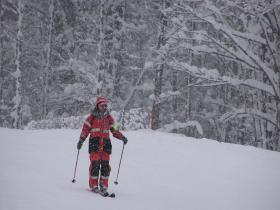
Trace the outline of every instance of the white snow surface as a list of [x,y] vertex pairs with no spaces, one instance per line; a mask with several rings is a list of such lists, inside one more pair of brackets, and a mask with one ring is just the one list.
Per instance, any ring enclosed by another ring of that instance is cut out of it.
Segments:
[[259,149],[249,146],[245,146],[222,143],[213,140],[189,138],[181,135],[171,134],[148,130],[128,131],[124,133],[129,140],[125,148],[117,186],[113,184],[116,177],[122,146],[121,142],[112,138],[113,150],[111,161],[110,191],[117,193],[115,198],[105,198],[92,193],[88,189],[88,170],[89,162],[86,142],[83,146],[79,158],[75,185],[72,181],[77,153],[76,144],[81,130],[16,130],[0,128],[0,165],[1,169],[0,178],[0,210],[75,210],[79,209],[126,210],[226,210],[280,210],[280,153]]

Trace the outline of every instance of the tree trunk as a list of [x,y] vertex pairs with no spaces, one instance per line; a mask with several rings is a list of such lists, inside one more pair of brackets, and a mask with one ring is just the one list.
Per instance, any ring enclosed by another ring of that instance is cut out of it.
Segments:
[[[151,128],[152,129],[154,130],[159,128],[160,124],[160,111],[161,107],[160,102],[160,96],[162,92],[162,78],[164,69],[164,65],[165,59],[161,52],[160,59],[160,63],[157,67],[155,74],[155,82],[154,95],[155,97],[154,102],[152,107],[152,111]],[[161,10],[160,23],[160,33],[158,38],[157,49],[158,50],[159,50],[166,44],[165,35],[165,29],[167,25],[167,21],[165,16]],[[166,4],[165,0],[161,0],[161,8],[162,10],[166,8]]]
[[[277,125],[275,139],[275,146],[277,151],[280,151],[280,145],[279,147],[280,143],[280,98],[278,97],[276,97],[276,115]],[[278,72],[278,85],[279,89],[277,90],[280,90],[280,72]]]
[[[1,77],[0,84],[0,105],[2,108],[4,104],[3,97],[3,90],[2,86],[4,82],[3,65],[4,58],[3,47],[4,38],[1,36],[5,36],[2,34],[0,36],[0,67],[0,79]],[[3,11],[2,0],[0,0],[0,27],[2,31],[4,29],[3,18],[2,19]],[[2,118],[0,118],[1,119],[0,126],[2,127],[3,125]],[[1,115],[2,115],[1,111],[0,114]]]
[[17,9],[18,15],[17,28],[16,47],[16,58],[15,62],[16,66],[16,70],[13,74],[15,81],[16,85],[15,96],[13,100],[15,104],[14,106],[14,110],[12,113],[12,115],[14,119],[13,127],[18,129],[21,128],[21,115],[22,93],[21,76],[22,78],[21,71],[21,63],[22,43],[23,34],[22,33],[22,26],[23,16],[22,12],[23,6],[22,0],[19,0],[18,3]]
[[[115,50],[115,54],[114,56],[117,62],[115,71],[113,72],[114,86],[113,90],[112,91],[112,97],[116,98],[120,98],[121,96],[121,88],[120,90],[121,82],[121,76],[123,71],[124,65],[124,60],[123,56],[124,52],[125,44],[124,34],[119,32],[123,31],[122,30],[123,24],[120,22],[123,21],[123,22],[127,21],[125,19],[124,13],[126,8],[125,7],[121,2],[120,5],[117,5],[116,12],[116,16],[118,16],[115,21],[115,30],[117,31],[117,35],[115,35],[115,41],[116,39],[119,43],[119,46]],[[119,20],[120,18],[122,20],[120,21]],[[126,2],[123,3],[126,4]]]
[[49,7],[49,16],[50,16],[48,28],[48,33],[47,54],[47,62],[43,77],[43,85],[42,104],[42,119],[46,119],[47,114],[48,98],[49,83],[52,71],[52,52],[53,34],[53,28],[54,8],[54,4],[53,0],[50,0]]
[[154,93],[155,97],[155,98],[152,109],[152,123],[151,128],[154,130],[159,128],[160,122],[160,107],[161,109],[160,101],[160,97],[162,90],[162,76],[164,68],[164,65],[162,64],[160,64],[159,69],[156,70],[155,85]]
[[100,0],[100,9],[99,30],[99,34],[98,51],[98,55],[97,53],[98,59],[97,57],[98,62],[97,66],[98,76],[98,84],[99,82],[97,89],[97,95],[103,95],[104,77],[104,69],[105,59],[103,55],[103,51],[104,33],[104,0]]

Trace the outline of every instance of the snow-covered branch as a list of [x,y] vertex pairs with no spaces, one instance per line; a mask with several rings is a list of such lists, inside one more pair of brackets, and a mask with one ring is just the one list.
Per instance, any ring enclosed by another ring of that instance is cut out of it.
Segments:
[[[244,40],[239,39],[246,37],[246,39],[260,43],[269,47],[269,43],[267,43],[267,40],[263,38],[252,33],[244,33],[236,30],[231,27],[224,18],[219,8],[218,8],[209,0],[205,0],[206,5],[205,9],[209,10],[217,15],[218,19],[212,16],[205,17],[197,11],[191,7],[187,5],[182,6],[180,5],[175,5],[180,9],[185,11],[189,13],[203,21],[209,24],[217,31],[222,32],[225,36],[227,43],[213,36],[208,33],[200,33],[205,36],[216,44],[220,48],[231,56],[242,62],[248,66],[253,69],[257,69],[263,72],[267,77],[270,83],[274,93],[272,94],[279,98],[280,98],[280,93],[278,85],[278,76],[273,69],[268,66],[267,63],[263,62],[251,51],[246,48],[247,44],[244,43]],[[230,47],[229,48],[228,41],[229,39],[234,46]],[[271,88],[269,88],[269,92],[271,93]],[[271,50],[272,54],[274,52]]]
[[275,117],[271,116],[272,115],[267,114],[255,109],[246,109],[248,110],[241,109],[237,109],[231,112],[228,112],[221,116],[219,119],[220,122],[225,123],[237,117],[244,117],[253,116],[259,118],[259,119],[267,121],[274,125],[276,127],[278,126]]
[[164,125],[163,128],[157,129],[160,131],[170,132],[174,130],[175,129],[182,129],[190,127],[195,127],[198,132],[202,137],[203,135],[203,131],[202,127],[198,121],[194,121],[180,122],[176,120],[175,121],[169,124]]
[[235,78],[225,76],[221,76],[218,71],[219,70],[213,69],[201,68],[194,66],[187,64],[189,63],[179,62],[173,62],[169,64],[171,65],[177,70],[182,71],[188,73],[197,78],[201,78],[205,81],[209,81],[212,83],[204,85],[202,84],[197,84],[194,86],[204,86],[217,85],[221,85],[228,84],[233,86],[237,86],[241,85],[250,87],[252,88],[261,90],[270,94],[270,95],[274,95],[275,93],[273,87],[269,85],[259,81],[253,79],[249,79],[243,80]]

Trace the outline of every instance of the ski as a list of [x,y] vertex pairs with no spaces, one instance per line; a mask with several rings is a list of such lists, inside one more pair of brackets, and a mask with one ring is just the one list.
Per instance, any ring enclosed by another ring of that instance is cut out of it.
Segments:
[[108,197],[115,198],[115,193],[110,193],[106,192],[106,193],[99,192],[100,195],[104,197]]
[[91,193],[92,191],[93,193],[101,195],[102,197],[106,197],[115,198],[115,193],[111,193],[107,192],[104,193],[99,190],[93,191],[91,189]]
[[108,195],[110,196],[108,197],[115,198],[115,193],[112,193]]

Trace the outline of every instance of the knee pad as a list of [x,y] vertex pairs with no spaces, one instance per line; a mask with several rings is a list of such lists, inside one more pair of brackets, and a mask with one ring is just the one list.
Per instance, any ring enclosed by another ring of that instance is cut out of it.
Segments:
[[90,172],[91,176],[98,176],[99,175],[100,163],[99,161],[92,161],[91,164],[91,171]]
[[105,160],[106,161],[102,160],[101,163],[101,175],[106,177],[109,176],[111,169],[110,164],[109,166],[109,161]]

